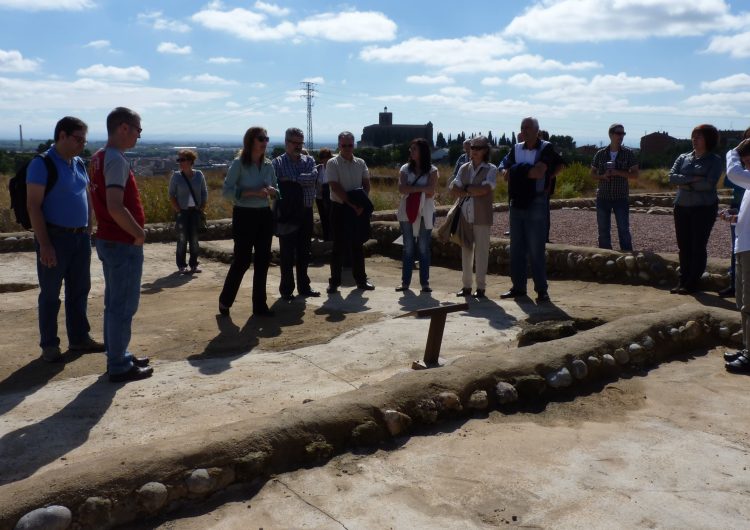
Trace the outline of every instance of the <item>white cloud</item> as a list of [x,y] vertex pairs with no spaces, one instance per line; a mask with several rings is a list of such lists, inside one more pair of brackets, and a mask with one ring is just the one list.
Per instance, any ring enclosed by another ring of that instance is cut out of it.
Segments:
[[750,75],[742,73],[718,79],[714,81],[701,83],[701,88],[710,91],[732,91],[737,90],[750,89]]
[[0,72],[31,72],[37,69],[39,65],[39,61],[30,59],[25,59],[18,50],[8,50],[8,51],[0,49]]
[[746,58],[750,57],[750,31],[732,36],[719,36],[712,38],[708,47],[704,52],[713,53],[725,53],[734,58]]
[[351,11],[338,13],[325,13],[306,18],[297,24],[297,28],[300,34],[311,37],[315,37],[338,42],[365,42],[394,40],[396,33],[397,25],[383,13],[370,11],[368,12]]
[[229,101],[224,105],[228,108],[240,108],[241,106],[242,105],[238,103],[233,101]]
[[180,33],[185,33],[191,31],[190,26],[180,21],[168,19],[164,17],[162,11],[152,11],[154,12],[140,13],[137,16],[138,21],[147,25],[149,25],[155,30],[160,31],[165,30]]
[[324,78],[320,76],[316,76],[318,77],[307,77],[302,80],[302,82],[307,82],[319,84],[324,84],[325,82]]
[[181,78],[181,81],[186,82],[194,82],[206,84],[221,85],[235,85],[238,83],[235,81],[226,79],[206,73],[202,74],[194,75],[188,75]]
[[691,96],[684,100],[684,104],[695,106],[718,105],[729,102],[736,104],[746,104],[750,103],[750,91],[746,92],[734,93],[719,92],[717,93],[708,93]]
[[441,94],[449,96],[454,96],[465,97],[470,96],[473,92],[469,89],[465,87],[444,87],[439,90]]
[[92,115],[91,120],[97,119],[101,120],[101,113],[127,102],[128,107],[141,111],[150,108],[178,107],[185,104],[198,103],[202,104],[228,97],[228,93],[215,91],[200,91],[185,89],[161,88],[91,79],[80,79],[74,82],[50,80],[31,80],[0,77],[0,109],[6,111],[38,112],[40,108],[55,113],[64,112],[79,116],[85,120],[87,115]]
[[252,88],[265,88],[266,86],[266,84],[261,82],[250,82],[248,86]]
[[435,75],[431,76],[427,75],[411,75],[406,78],[406,82],[414,84],[425,84],[429,85],[434,84],[451,84],[455,82],[454,78],[444,75]]
[[421,64],[442,67],[464,63],[477,64],[497,57],[509,55],[523,51],[524,47],[523,43],[519,41],[510,41],[496,35],[481,35],[450,39],[441,39],[433,40],[421,38],[412,38],[392,46],[386,47],[369,46],[360,52],[360,58],[366,61],[403,64]]
[[101,40],[97,40],[91,41],[85,45],[83,47],[101,49],[105,48],[109,48],[111,44],[109,40],[105,40],[103,39]]
[[580,77],[565,75],[535,78],[525,73],[513,75],[506,81],[511,86],[539,89],[555,90],[559,89],[580,95],[586,93],[612,94],[649,93],[684,89],[683,86],[663,77],[651,78],[644,78],[636,76],[629,76],[622,72],[615,75],[608,74],[595,76],[590,80]]
[[14,9],[26,11],[80,11],[86,9],[94,8],[96,5],[92,0],[0,0],[0,8]]
[[145,68],[138,66],[126,67],[106,66],[102,64],[96,64],[85,68],[78,69],[76,73],[82,77],[104,78],[114,81],[135,82],[148,80],[150,77],[149,73]]
[[287,8],[283,8],[275,4],[263,2],[259,0],[254,3],[254,8],[258,10],[266,13],[273,16],[284,17],[290,14],[290,10]]
[[501,85],[503,82],[502,78],[496,77],[486,77],[481,80],[481,84],[484,86],[497,86]]
[[158,52],[166,54],[187,55],[192,54],[192,48],[188,45],[181,47],[175,43],[171,42],[162,42],[158,45],[157,50]]
[[275,26],[269,26],[266,22],[267,17],[263,14],[256,13],[242,8],[236,8],[226,11],[220,6],[212,5],[196,13],[191,17],[193,21],[202,25],[207,28],[227,33],[243,40],[255,41],[276,40],[291,38],[296,32],[294,25],[289,22],[283,22]]
[[673,0],[539,0],[521,15],[514,18],[505,29],[504,34],[526,39],[550,42],[588,42],[639,39],[651,37],[681,37],[702,35],[711,32],[741,27],[744,17],[732,15],[728,4],[723,0],[704,0],[688,2],[677,2]]
[[285,20],[275,25],[269,24],[266,13],[240,8],[225,10],[223,5],[215,3],[192,15],[192,20],[210,29],[227,33],[241,39],[251,41],[263,41],[288,39],[297,41],[301,37],[311,37],[340,42],[354,42],[392,40],[395,36],[396,24],[381,13],[353,11],[337,13],[326,13],[309,16],[296,24]]
[[207,62],[211,64],[233,64],[242,62],[242,59],[238,58],[235,58],[219,56],[217,57],[213,57],[209,58]]
[[568,63],[563,63],[559,61],[550,59],[545,59],[538,55],[530,55],[526,54],[517,56],[507,59],[499,59],[483,61],[459,63],[444,67],[444,71],[450,73],[471,73],[486,72],[490,73],[527,70],[543,70],[547,71],[552,70],[586,70],[601,67],[601,64],[593,61],[584,61]]

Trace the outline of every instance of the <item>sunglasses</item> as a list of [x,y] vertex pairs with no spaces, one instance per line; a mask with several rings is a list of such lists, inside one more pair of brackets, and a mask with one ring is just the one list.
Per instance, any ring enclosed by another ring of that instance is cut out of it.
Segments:
[[85,136],[81,136],[72,134],[70,136],[76,140],[79,144],[84,145],[87,143],[86,137]]
[[286,140],[287,143],[297,146],[301,146],[304,145],[304,141],[300,141]]
[[627,134],[623,131],[613,131],[612,134],[620,136],[624,136]]
[[260,142],[266,142],[270,141],[270,138],[267,136],[259,136],[255,138]]
[[179,163],[180,163],[188,161],[188,159],[184,158],[178,158],[175,160]]
[[340,144],[340,147],[343,148],[353,148],[354,146],[354,144]]
[[471,150],[482,150],[488,147],[486,146],[482,146],[472,145],[471,148]]

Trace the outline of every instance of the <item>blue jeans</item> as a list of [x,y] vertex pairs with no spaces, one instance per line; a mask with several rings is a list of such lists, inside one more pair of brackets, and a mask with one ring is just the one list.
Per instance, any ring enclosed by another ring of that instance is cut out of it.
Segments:
[[128,371],[132,366],[132,354],[128,350],[131,333],[132,320],[137,310],[139,302],[143,264],[143,247],[114,241],[96,240],[97,253],[102,263],[105,283],[104,304],[104,340],[107,356],[107,366],[109,374],[116,374]]
[[58,315],[61,302],[59,298],[63,280],[65,284],[65,309],[67,336],[70,344],[82,343],[89,335],[90,327],[87,315],[87,300],[90,289],[90,273],[91,243],[89,234],[84,232],[76,234],[57,230],[49,226],[48,231],[50,240],[55,250],[57,265],[51,268],[42,265],[39,259],[39,243],[35,240],[37,255],[37,270],[40,289],[38,300],[38,316],[41,348],[60,345],[58,334]]
[[596,198],[598,234],[598,244],[599,248],[612,249],[611,234],[611,213],[614,212],[617,227],[620,250],[628,252],[633,250],[629,224],[629,206],[627,198],[619,199],[610,199]]
[[176,221],[175,228],[178,235],[176,251],[176,264],[178,268],[184,268],[187,266],[186,255],[189,245],[189,264],[191,268],[197,267],[200,249],[199,242],[198,227],[200,212],[197,208],[181,210],[176,215]]
[[[411,282],[415,253],[415,238],[413,232],[413,226],[411,223],[402,221],[400,225],[403,236],[402,275],[402,285],[409,286]],[[424,222],[422,218],[418,238],[419,266],[420,285],[424,287],[429,285],[429,270],[431,258],[431,229],[425,229]]]
[[511,206],[509,215],[510,225],[511,278],[513,291],[526,293],[527,273],[527,256],[531,263],[531,268],[535,291],[539,293],[546,293],[548,289],[546,274],[545,248],[547,233],[547,219],[548,205],[547,200],[542,194],[533,199],[528,208],[523,209]]

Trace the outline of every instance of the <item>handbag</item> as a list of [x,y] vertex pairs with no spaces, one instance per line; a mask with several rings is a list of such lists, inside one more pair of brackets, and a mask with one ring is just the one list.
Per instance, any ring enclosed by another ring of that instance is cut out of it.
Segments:
[[[438,228],[437,234],[439,239],[445,242],[449,241],[461,246],[473,242],[473,232],[468,224],[462,213],[461,208],[467,197],[462,197],[457,200],[448,212],[445,222]],[[471,236],[472,242],[466,239]]]
[[[198,214],[197,233],[206,233],[208,229],[207,217],[204,211],[198,208]],[[188,186],[190,192],[196,206],[196,208],[199,203],[189,180],[182,170],[180,173]]]
[[[423,192],[410,192],[406,198],[405,207],[405,212],[407,216],[408,221],[413,224],[416,220],[419,213],[419,208],[421,200],[421,196]],[[413,186],[421,177],[417,176],[413,182],[408,185]]]

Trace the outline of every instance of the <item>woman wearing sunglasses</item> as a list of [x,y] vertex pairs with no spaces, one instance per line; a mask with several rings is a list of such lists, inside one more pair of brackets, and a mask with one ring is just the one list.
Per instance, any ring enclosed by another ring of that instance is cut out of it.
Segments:
[[[170,202],[176,214],[175,225],[178,235],[176,254],[176,264],[180,273],[185,274],[201,273],[198,267],[199,249],[199,228],[202,212],[205,212],[208,197],[206,181],[202,171],[192,169],[198,154],[191,150],[179,150],[176,160],[179,166],[179,170],[175,171],[170,181],[168,191]],[[189,263],[185,261],[188,248],[190,256]]]
[[229,167],[223,186],[223,195],[234,202],[232,218],[232,235],[234,243],[233,261],[229,268],[219,300],[219,312],[225,316],[229,315],[229,311],[234,302],[243,277],[253,261],[254,267],[252,297],[252,306],[253,316],[273,316],[266,302],[266,287],[267,273],[270,261],[273,230],[272,213],[269,202],[276,194],[276,177],[271,162],[265,155],[269,139],[266,130],[261,127],[251,127],[246,132],[243,139],[243,147],[238,156]]

